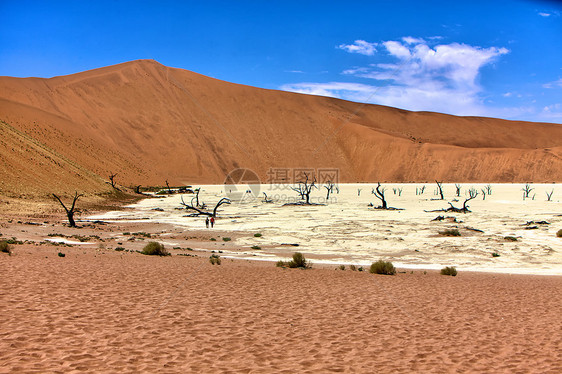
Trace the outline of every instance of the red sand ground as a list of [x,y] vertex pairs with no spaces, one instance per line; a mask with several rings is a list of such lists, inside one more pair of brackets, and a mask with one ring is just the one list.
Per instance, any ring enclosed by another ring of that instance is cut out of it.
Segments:
[[[54,219],[43,226],[1,222],[0,229],[7,237],[27,238],[36,242],[49,231],[69,235],[98,235],[103,241],[92,239],[93,245],[66,247],[30,243],[13,246],[12,257],[0,252],[0,372],[206,372],[286,373],[305,372],[463,372],[558,373],[562,371],[562,278],[460,272],[457,277],[441,276],[435,271],[416,271],[387,276],[317,267],[307,270],[277,268],[273,263],[223,260],[220,266],[209,264],[208,252],[172,250],[175,255],[161,258],[114,250],[118,240],[113,235],[126,231],[142,231],[142,226],[97,225],[71,230]],[[162,231],[171,232],[171,238],[188,238],[198,246],[207,240],[208,233],[175,230],[157,225],[143,228],[160,240]],[[124,248],[140,248],[146,242],[138,239],[123,243]],[[198,257],[177,256],[177,252],[192,254]],[[64,258],[57,255],[60,250],[66,254]]]

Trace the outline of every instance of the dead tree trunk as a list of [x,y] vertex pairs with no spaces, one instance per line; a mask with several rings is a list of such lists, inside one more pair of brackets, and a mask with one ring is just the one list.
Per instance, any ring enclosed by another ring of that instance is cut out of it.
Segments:
[[316,183],[316,177],[309,185],[309,179],[308,174],[304,173],[306,178],[305,181],[299,183],[298,189],[297,187],[289,187],[300,195],[302,200],[305,200],[305,205],[310,205],[310,193],[311,195],[312,188],[318,188],[315,183]]
[[139,194],[143,194],[140,190],[141,185],[137,185],[135,188],[135,193]]
[[438,192],[440,196],[440,199],[443,200],[444,200],[444,196],[442,188],[442,182],[438,182],[436,179],[435,181],[438,187]]
[[264,201],[262,202],[269,203],[273,203],[273,200],[267,197],[267,194],[264,192],[263,191],[264,197]]
[[167,180],[165,181],[168,191],[168,193],[171,194],[173,193],[171,189]]
[[546,192],[547,197],[547,201],[549,202],[553,200],[551,200],[554,190],[554,188],[550,193]]
[[455,184],[456,192],[456,196],[459,197],[460,197],[461,193],[461,185],[459,184]]
[[181,205],[185,206],[187,210],[193,210],[197,212],[197,215],[206,215],[210,217],[216,217],[217,210],[221,205],[226,204],[231,204],[231,203],[230,199],[226,198],[222,198],[215,206],[212,212],[209,212],[202,209],[185,203],[182,195],[181,200]]
[[335,184],[330,181],[328,181],[324,187],[327,189],[327,193],[326,200],[328,200],[330,195],[331,192],[332,194]]
[[76,190],[73,200],[71,208],[69,210],[62,201],[56,194],[52,194],[56,200],[60,203],[65,210],[66,212],[70,227],[76,227],[76,224],[74,218],[76,201],[77,201],[79,197],[83,196],[82,194],[78,194]]
[[116,177],[118,173],[110,173],[109,177],[110,181],[110,185],[116,190],[120,191],[118,187],[116,187],[115,177]]
[[199,208],[205,208],[205,204],[200,204],[199,198],[199,194],[201,189],[199,188],[198,188],[194,190],[194,191],[196,195],[191,199],[191,203],[193,206],[193,200],[195,199],[196,201],[195,206]]
[[531,188],[531,185],[528,183],[527,182],[525,186],[522,190],[524,193],[524,199],[527,198],[529,198],[529,196],[531,192],[534,188]]
[[387,202],[384,195],[385,193],[385,188],[381,188],[381,186],[379,182],[376,188],[377,189],[372,189],[372,194],[374,194],[380,201],[381,199],[381,204],[380,208],[383,209],[388,209]]

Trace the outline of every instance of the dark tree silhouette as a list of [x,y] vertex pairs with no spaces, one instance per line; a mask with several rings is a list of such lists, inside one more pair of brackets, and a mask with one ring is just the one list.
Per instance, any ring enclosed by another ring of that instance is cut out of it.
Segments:
[[380,200],[382,205],[379,207],[382,209],[388,209],[387,202],[384,195],[386,190],[385,188],[381,188],[381,184],[379,182],[376,188],[377,189],[372,189],[372,194],[373,194]]
[[74,218],[76,202],[78,198],[83,196],[82,194],[78,194],[76,190],[73,200],[71,208],[69,210],[62,201],[56,194],[52,194],[55,199],[60,203],[65,210],[66,212],[70,227],[76,227],[76,224]]
[[[221,205],[226,204],[231,204],[231,200],[227,198],[223,198],[218,201],[214,208],[212,212],[211,212],[204,210],[206,208],[200,207],[196,207],[185,203],[182,195],[181,200],[181,205],[185,206],[187,210],[193,210],[197,212],[196,215],[206,215],[212,217],[216,217],[217,211],[217,210]],[[204,203],[203,206],[205,205]]]
[[444,200],[444,196],[442,188],[442,182],[438,182],[436,179],[435,181],[438,187],[438,192],[440,196],[440,200]]
[[305,204],[307,205],[311,205],[310,200],[310,195],[313,188],[318,188],[316,185],[316,178],[311,182],[313,183],[309,183],[309,177],[307,173],[305,173],[305,181],[303,181],[299,182],[298,187],[289,187],[293,190],[299,194],[301,198],[301,200],[305,200]]

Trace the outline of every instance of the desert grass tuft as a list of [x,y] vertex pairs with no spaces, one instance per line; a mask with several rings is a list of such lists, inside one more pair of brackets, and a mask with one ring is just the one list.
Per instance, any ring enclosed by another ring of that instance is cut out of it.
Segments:
[[151,241],[145,246],[141,252],[141,253],[147,255],[164,256],[168,256],[171,254],[165,249],[163,244],[157,242]]
[[209,257],[209,262],[213,265],[221,265],[221,260],[220,256],[214,254]]
[[440,231],[439,233],[440,235],[447,236],[454,236],[456,237],[461,236],[461,235],[458,229],[447,229],[443,231]]
[[11,248],[9,244],[5,241],[1,241],[0,244],[0,252],[9,254],[10,256],[11,254]]
[[396,275],[396,270],[392,263],[390,261],[378,260],[378,261],[371,264],[369,271],[374,274],[392,275]]
[[449,267],[446,267],[442,269],[441,270],[441,275],[457,276],[457,271],[455,267],[453,266]]

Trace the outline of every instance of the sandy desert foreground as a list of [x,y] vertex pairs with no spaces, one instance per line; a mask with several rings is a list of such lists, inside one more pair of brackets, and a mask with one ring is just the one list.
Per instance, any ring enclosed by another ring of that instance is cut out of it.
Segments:
[[[192,372],[202,373],[339,372],[466,372],[557,373],[562,372],[562,276],[469,272],[460,265],[457,277],[441,276],[438,270],[400,266],[396,276],[375,275],[364,272],[337,269],[334,258],[316,251],[320,237],[317,228],[308,230],[282,222],[301,242],[299,249],[315,260],[311,270],[277,268],[273,262],[251,260],[250,240],[263,240],[261,251],[279,256],[288,255],[297,248],[276,249],[263,243],[277,240],[271,220],[277,213],[266,213],[262,216],[244,216],[255,204],[225,206],[214,230],[205,230],[201,219],[173,216],[173,197],[142,202],[119,213],[96,214],[89,217],[127,215],[111,222],[82,218],[77,229],[67,227],[60,216],[1,218],[2,239],[15,238],[11,255],[0,252],[0,373],[91,372],[165,373]],[[461,239],[478,249],[482,241],[501,252],[507,266],[523,266],[537,273],[558,269],[559,245],[549,226],[527,231],[519,226],[529,210],[548,220],[559,219],[554,206],[534,200],[524,202],[525,210],[506,208],[510,217],[494,216],[484,235],[501,237],[517,229],[517,249],[501,248],[496,240],[472,236],[446,239]],[[422,209],[421,213],[381,212],[410,217],[418,227],[411,237],[402,233],[407,244],[445,240],[432,233]],[[490,265],[494,259],[484,250],[466,258],[460,251],[436,252],[419,257],[428,261],[447,258],[449,264],[471,260]],[[405,227],[395,217],[392,224],[377,212],[367,211],[373,218],[364,225],[382,225],[390,237]],[[173,256],[165,257],[146,256],[136,252],[151,239],[164,243]],[[489,211],[502,202],[500,187],[496,198],[473,204],[475,211]],[[382,233],[373,232],[371,240],[385,252],[395,247],[385,248]],[[462,218],[470,225],[483,225],[482,214]],[[222,265],[210,265],[209,257],[211,250],[222,257]],[[361,250],[351,256],[389,257]],[[284,212],[287,221],[293,220],[300,207]],[[251,236],[259,219],[263,237]],[[396,264],[414,259],[398,252]],[[327,216],[331,212],[310,211],[301,214]],[[152,203],[164,204],[162,210],[153,211]],[[539,251],[547,240],[552,251]],[[138,214],[156,219],[131,219]],[[395,206],[412,204],[406,199]],[[361,239],[352,237],[350,246]],[[430,200],[421,204],[437,204]],[[448,228],[449,222],[438,224]]]
[[[81,247],[59,247],[18,245],[12,256],[0,255],[0,304],[3,316],[0,320],[0,373],[87,372],[171,373],[184,372],[234,372],[257,373],[282,372],[463,372],[558,373],[562,371],[562,316],[562,277],[461,272],[457,277],[440,276],[437,271],[416,271],[387,276],[317,267],[309,270],[275,268],[271,263],[224,259],[221,266],[210,265],[207,256],[189,257],[176,255],[163,258],[99,248],[86,250]],[[63,258],[56,256],[60,249],[67,255]]]

